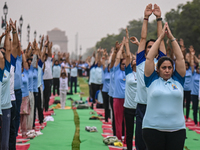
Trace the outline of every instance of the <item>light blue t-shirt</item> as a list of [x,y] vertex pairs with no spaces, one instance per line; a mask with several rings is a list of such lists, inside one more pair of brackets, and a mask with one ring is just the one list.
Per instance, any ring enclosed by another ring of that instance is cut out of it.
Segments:
[[59,65],[54,65],[52,70],[53,72],[53,78],[60,78],[61,66]]
[[14,90],[16,90],[21,89],[22,83],[21,75],[22,75],[21,69],[22,65],[22,55],[19,56],[17,55],[16,65],[14,79]]
[[107,66],[103,72],[104,76],[103,77],[103,87],[102,91],[105,92],[109,92],[110,80],[110,72],[108,72],[108,69]]
[[124,106],[125,108],[136,109],[137,103],[135,101],[137,89],[137,81],[136,72],[132,71],[131,65],[130,64],[126,67],[125,68],[126,79],[125,92],[125,99]]
[[183,111],[183,93],[184,77],[180,77],[182,76],[175,70],[171,78],[166,81],[163,78],[159,77],[155,70],[154,71],[151,76],[147,77],[144,76],[145,83],[147,88],[147,106],[145,115],[143,120],[142,127],[143,128],[151,128],[159,130],[170,130],[168,131],[176,130],[185,129],[185,121]]
[[102,92],[99,90],[98,90],[95,95],[95,99],[97,99],[99,103],[103,104],[103,99]]
[[38,68],[34,68],[33,71],[33,92],[38,92]]
[[23,73],[22,74],[22,78],[21,76],[22,80],[22,89],[21,87],[22,93],[22,97],[26,97],[29,96],[28,82],[28,70],[24,69]]
[[34,69],[32,65],[30,65],[30,68],[28,70],[28,83],[29,91],[32,92],[33,92],[33,69]]
[[95,72],[97,65],[92,65],[90,69],[90,73],[89,86],[91,83],[95,83]]
[[114,68],[113,66],[110,70],[110,83],[108,95],[111,97],[113,97],[114,91],[115,82],[114,79]]
[[[1,87],[2,89],[2,84],[4,69],[3,71],[0,67],[0,96],[1,94],[1,89],[2,91]],[[0,107],[0,116],[2,113],[1,108],[1,104]],[[0,104],[1,102],[1,95],[0,97]]]
[[194,71],[192,78],[192,86],[191,95],[199,95],[199,84],[200,74],[196,73],[196,71]]
[[78,71],[77,67],[73,67],[75,68],[71,68],[71,77],[77,77],[77,71]]
[[42,71],[43,73],[42,69],[43,63],[40,59],[38,62],[38,84],[37,84],[39,88],[42,84],[43,80],[43,75]]
[[8,109],[12,107],[11,103],[10,88],[10,74],[11,62],[9,63],[5,58],[5,65],[3,78],[2,82],[1,93],[1,107],[2,111],[4,109]]
[[192,71],[190,66],[189,69],[186,70],[185,80],[184,87],[184,91],[191,91],[192,87]]
[[94,83],[97,84],[102,84],[102,79],[103,75],[102,77],[103,71],[103,67],[102,66],[98,67],[98,65],[95,69],[95,78]]
[[[145,50],[142,51],[136,55],[136,66],[137,82],[137,89],[140,89],[138,90],[137,90],[136,99],[135,99],[137,103],[143,104],[147,104],[147,98],[146,87],[144,81],[144,70],[146,58],[145,57]],[[154,59],[155,66],[156,68],[157,61],[160,57],[165,56],[166,56],[165,54],[160,51],[159,52],[159,57],[156,59]]]
[[114,91],[113,98],[117,98],[124,99],[125,97],[125,86],[126,78],[125,71],[122,71],[120,68],[120,63],[115,67],[114,68],[114,83],[115,81]]

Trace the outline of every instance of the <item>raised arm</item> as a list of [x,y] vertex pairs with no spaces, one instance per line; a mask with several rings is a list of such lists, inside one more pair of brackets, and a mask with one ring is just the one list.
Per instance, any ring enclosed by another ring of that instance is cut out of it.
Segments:
[[195,51],[193,51],[193,53],[192,51],[190,55],[191,57],[190,61],[191,59],[190,64],[192,71],[193,74],[194,70],[194,61]]
[[176,67],[176,71],[183,77],[184,77],[186,72],[185,63],[184,57],[182,53],[179,45],[178,44],[178,43],[172,34],[169,27],[167,23],[166,22],[167,26],[166,27],[167,31],[167,35],[168,37],[171,41],[173,51],[176,58],[176,62],[175,63]]
[[4,31],[0,37],[0,46],[1,44],[2,38],[7,34],[5,33]]
[[[160,7],[156,4],[154,4],[153,14],[156,16],[157,24],[157,37],[159,37],[162,32],[162,23],[161,12]],[[166,50],[164,42],[164,40],[162,40],[160,46],[159,47],[160,51],[161,51],[165,54],[166,54]]]
[[40,42],[40,51],[42,51],[43,43],[44,39],[44,35],[43,35]]
[[16,59],[17,55],[20,56],[21,54],[21,52],[19,46],[19,41],[16,29],[16,21],[13,23],[12,19],[10,19],[10,24],[12,28],[13,40],[12,44],[12,48],[11,52],[14,58],[15,57]]
[[52,42],[48,44],[48,57],[52,57],[52,47],[53,43]]
[[3,55],[0,51],[0,66],[1,70],[3,70],[5,65],[5,60]]
[[103,56],[102,55],[102,60],[103,70],[105,70],[106,66],[105,62],[106,58],[106,53],[107,53],[106,49],[104,49]]
[[131,54],[129,44],[129,35],[127,27],[126,30],[126,37],[125,41],[126,55],[126,67],[130,64],[131,60]]
[[183,53],[184,59],[186,59],[186,49],[184,45],[184,40],[180,38],[179,42],[182,53]]
[[121,55],[124,47],[125,41],[125,37],[124,37],[120,48],[118,52],[117,51],[117,55],[115,63],[115,67],[120,63]]
[[146,77],[148,77],[154,72],[155,68],[154,59],[158,53],[158,49],[160,45],[162,40],[163,40],[164,36],[165,36],[166,24],[165,25],[162,31],[162,32],[159,37],[156,41],[152,46],[150,51],[149,52],[146,57],[145,66],[144,72]]
[[6,32],[4,44],[4,48],[6,49],[5,53],[5,57],[8,62],[10,62],[11,58],[10,60],[11,48],[11,35],[10,37],[11,26],[7,24],[9,23],[5,22],[7,23],[6,30]]
[[146,40],[147,36],[148,21],[150,15],[151,15],[153,10],[152,9],[152,4],[148,4],[146,7],[145,11],[144,12],[144,18],[142,28],[141,35],[140,44],[138,48],[138,51],[137,52],[139,53],[145,49]]

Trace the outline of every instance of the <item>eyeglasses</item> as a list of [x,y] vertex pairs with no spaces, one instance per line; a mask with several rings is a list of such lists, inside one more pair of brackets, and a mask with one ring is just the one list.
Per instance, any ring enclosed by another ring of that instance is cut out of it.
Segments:
[[166,70],[168,67],[168,70],[171,70],[172,68],[172,66],[167,66],[169,67],[166,66],[162,66],[164,67],[160,67],[164,70]]
[[124,66],[126,64],[122,63],[120,64]]

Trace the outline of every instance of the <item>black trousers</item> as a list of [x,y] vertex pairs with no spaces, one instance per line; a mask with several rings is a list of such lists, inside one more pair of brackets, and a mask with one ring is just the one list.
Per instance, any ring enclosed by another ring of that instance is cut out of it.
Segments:
[[11,118],[10,125],[10,129],[9,144],[9,150],[16,150],[16,134],[15,121],[17,109],[16,101],[11,101],[12,105],[11,111],[11,115],[10,120]]
[[138,102],[136,110],[136,124],[135,137],[135,141],[136,149],[139,150],[145,150],[147,149],[144,141],[142,135],[142,126],[143,118],[145,114],[146,110],[146,105],[144,104],[139,104]]
[[41,96],[41,92],[43,92],[39,89],[41,88],[38,88],[38,97],[37,106],[36,104],[38,112],[39,122],[41,125],[43,122],[44,117],[43,114],[43,110]]
[[69,84],[71,80],[71,76],[69,72],[68,75],[68,87],[71,85]]
[[49,101],[51,94],[52,79],[48,79],[50,80],[44,80],[44,85],[45,87],[43,92],[44,94],[43,93],[44,97],[44,105],[45,111],[48,111],[49,105]]
[[104,108],[103,104],[98,104],[97,102],[96,108]]
[[147,129],[143,129],[142,136],[143,134],[143,138],[147,146],[148,150],[183,150],[184,148],[184,144],[186,136],[186,131],[187,130],[183,129],[173,132],[167,132],[161,131],[154,129],[149,129],[145,128]]
[[126,130],[126,138],[127,150],[132,150],[133,144],[132,144],[134,132],[134,121],[136,114],[135,116],[136,109],[125,108],[124,111],[125,120]]
[[60,85],[59,78],[53,78],[53,95],[55,95],[55,90],[57,90],[57,95],[59,95],[59,89]]
[[105,112],[105,121],[108,122],[108,118],[110,118],[110,114],[109,103],[109,97],[108,92],[102,92],[103,99],[103,103]]
[[198,125],[197,117],[198,107],[198,95],[191,95],[191,99],[193,104],[192,106],[193,110],[193,118],[196,126],[197,125]]
[[33,127],[35,127],[35,123],[36,115],[36,108],[38,101],[38,95],[39,97],[38,92],[33,92],[34,96],[34,112],[33,123]]
[[190,108],[191,98],[191,91],[184,91],[184,100],[186,100],[186,117],[188,120]]
[[82,77],[82,69],[78,69],[78,76],[81,77]]
[[92,92],[92,96],[93,102],[91,107],[93,110],[93,105],[96,101],[95,100],[95,96],[96,92],[100,89],[101,84],[97,84],[91,83]]
[[71,90],[70,88],[71,92],[69,93],[73,94],[73,90],[72,87],[73,89],[73,85],[74,83],[74,88],[75,88],[74,92],[77,93],[77,77],[71,77]]
[[115,123],[115,119],[113,105],[113,97],[109,97],[110,104],[112,113],[112,123],[113,135],[116,136],[116,132]]

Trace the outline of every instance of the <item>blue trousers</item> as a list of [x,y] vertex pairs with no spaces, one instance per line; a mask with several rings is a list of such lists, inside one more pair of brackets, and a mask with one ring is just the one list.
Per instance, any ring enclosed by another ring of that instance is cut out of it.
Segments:
[[143,118],[145,114],[146,110],[146,105],[144,104],[139,104],[138,102],[136,110],[136,124],[135,137],[135,141],[136,149],[139,150],[145,150],[147,149],[144,141],[142,135],[142,126]]
[[198,125],[197,117],[198,107],[198,103],[199,99],[198,101],[198,95],[191,95],[191,99],[193,104],[192,106],[193,110],[193,118],[196,125]]
[[20,123],[20,109],[22,101],[22,92],[20,88],[19,90],[15,90],[16,104],[16,108],[17,106],[16,111],[15,125],[16,133],[16,137],[18,135],[18,131]]
[[9,138],[10,128],[11,112],[11,108],[7,109],[3,109],[2,111],[2,114],[0,122],[1,126],[1,143],[0,141],[1,145],[1,150],[8,150],[9,148]]

